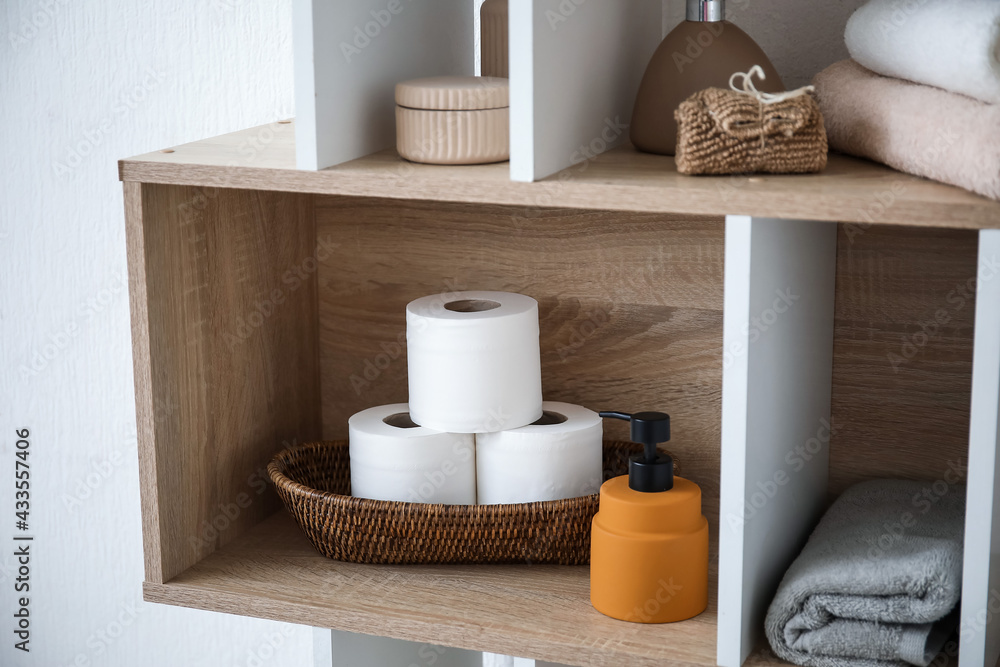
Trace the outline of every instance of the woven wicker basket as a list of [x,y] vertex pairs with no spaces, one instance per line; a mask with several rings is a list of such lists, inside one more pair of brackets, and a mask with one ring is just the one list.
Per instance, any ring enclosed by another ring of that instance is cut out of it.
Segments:
[[[350,497],[349,447],[346,441],[312,443],[281,451],[268,466],[268,472],[284,504],[319,552],[333,559],[359,563],[547,563],[572,565],[589,563],[591,521],[598,508],[599,494],[566,500],[508,505],[437,505],[373,500]],[[628,456],[641,451],[641,446],[628,442],[604,441],[604,473],[606,478],[627,473]]]

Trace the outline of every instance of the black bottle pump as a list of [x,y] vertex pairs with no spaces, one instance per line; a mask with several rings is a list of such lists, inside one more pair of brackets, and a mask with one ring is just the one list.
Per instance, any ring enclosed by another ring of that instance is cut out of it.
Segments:
[[630,422],[630,440],[644,445],[644,454],[629,457],[629,488],[636,491],[649,493],[666,491],[673,488],[674,478],[672,458],[668,455],[659,453],[657,449],[658,443],[670,441],[670,416],[664,413],[647,411],[631,414],[615,411],[603,411],[598,414],[603,418],[614,418]]

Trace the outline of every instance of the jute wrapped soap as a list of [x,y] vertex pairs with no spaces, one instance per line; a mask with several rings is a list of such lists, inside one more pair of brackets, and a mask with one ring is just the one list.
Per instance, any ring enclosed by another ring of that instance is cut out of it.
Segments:
[[[730,90],[711,88],[696,93],[682,103],[675,112],[678,128],[676,163],[678,172],[685,174],[783,173],[805,173],[822,171],[826,166],[828,147],[823,118],[810,86],[783,93],[774,94],[759,92],[750,80],[753,75],[764,75],[758,66],[745,73],[736,73],[730,80]],[[743,89],[736,87],[735,80],[743,76]]]

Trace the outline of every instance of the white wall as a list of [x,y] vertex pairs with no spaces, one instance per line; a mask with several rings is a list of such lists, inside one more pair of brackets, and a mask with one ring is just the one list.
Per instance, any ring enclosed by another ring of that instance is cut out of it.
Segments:
[[[117,159],[294,115],[288,0],[94,0],[2,0],[0,8],[0,406],[0,666],[60,667],[71,665],[178,667],[298,667],[311,664],[312,632],[307,628],[148,604],[141,602],[142,558],[123,213]],[[13,650],[13,429],[31,428],[32,505],[31,654]]]
[[[832,63],[849,57],[843,39],[845,23],[855,9],[867,0],[727,0],[727,18],[744,30],[757,42],[772,61],[788,89],[809,84],[814,75]],[[664,0],[665,4],[668,29],[683,19],[685,0]]]
[[849,57],[843,38],[846,21],[855,10],[867,0],[734,0],[729,0],[729,13],[732,20],[755,39],[772,61],[788,89],[809,84],[814,75],[832,63]]

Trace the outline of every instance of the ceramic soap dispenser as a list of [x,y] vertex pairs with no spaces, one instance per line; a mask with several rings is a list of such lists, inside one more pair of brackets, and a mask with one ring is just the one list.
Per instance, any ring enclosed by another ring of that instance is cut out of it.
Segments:
[[628,475],[610,479],[601,486],[599,511],[593,518],[591,552],[591,602],[598,611],[615,619],[645,623],[664,623],[688,619],[705,611],[708,601],[708,522],[702,514],[700,488],[691,481],[673,475],[673,459],[657,451],[657,444],[670,440],[670,417],[661,412],[640,412],[631,415],[619,412],[600,412],[601,417],[628,420],[631,425],[631,439],[644,445],[645,453],[630,458]]
[[634,107],[630,129],[630,140],[639,151],[665,155],[675,155],[678,126],[673,113],[681,103],[695,93],[710,87],[728,88],[730,76],[737,72],[746,72],[757,64],[765,75],[758,88],[764,92],[774,93],[783,91],[784,87],[777,72],[764,52],[747,33],[725,19],[725,0],[686,0],[686,19],[667,35],[654,53],[642,79]]

